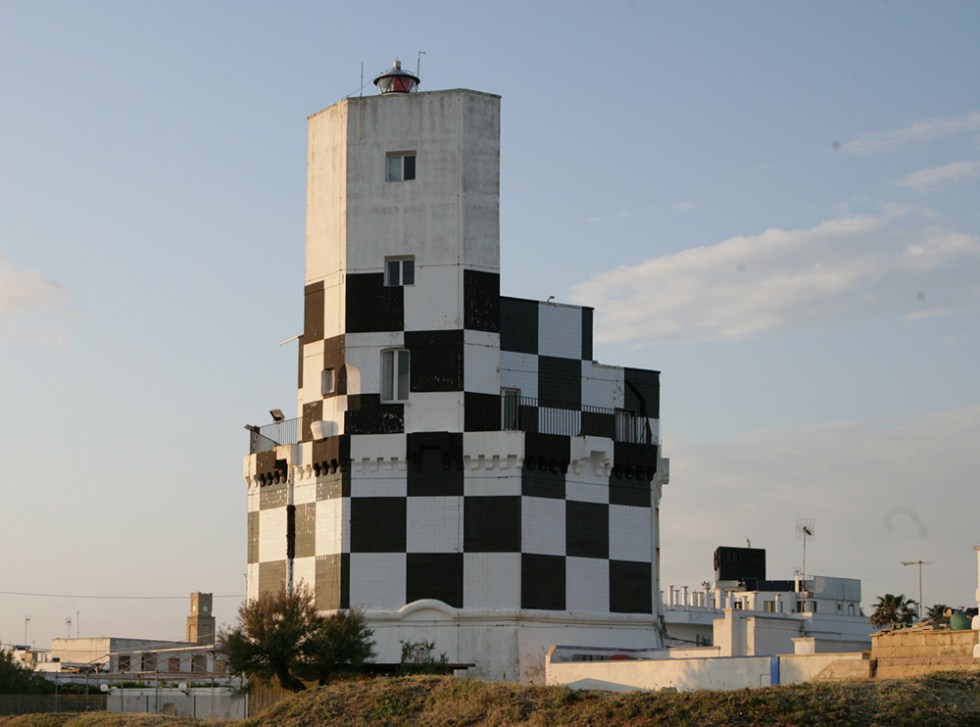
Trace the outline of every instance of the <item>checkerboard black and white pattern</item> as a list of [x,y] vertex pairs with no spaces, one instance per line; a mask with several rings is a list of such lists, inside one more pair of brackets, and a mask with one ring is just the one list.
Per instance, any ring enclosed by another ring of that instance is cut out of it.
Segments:
[[[347,275],[345,331],[340,335],[326,335],[322,285],[307,286],[306,325],[301,347],[300,390],[308,392],[324,367],[336,371],[334,392],[304,397],[298,461],[286,462],[273,451],[254,455],[249,462],[249,568],[260,592],[277,589],[286,577],[286,559],[292,556],[294,580],[313,584],[319,608],[396,609],[417,599],[434,598],[456,608],[638,614],[654,613],[659,401],[659,372],[599,365],[592,361],[592,309],[499,296],[497,274],[466,270],[463,276],[463,329],[414,330],[404,287],[385,287],[380,273]],[[411,393],[408,403],[382,403],[377,373],[378,352],[387,345],[411,351]],[[520,390],[520,422],[512,431],[502,419],[500,388]],[[625,434],[617,431],[616,410],[631,411],[640,428]],[[313,422],[330,422],[329,435],[318,437]],[[286,503],[287,478],[293,477],[293,505]],[[417,267],[417,284],[424,284],[425,266]]]

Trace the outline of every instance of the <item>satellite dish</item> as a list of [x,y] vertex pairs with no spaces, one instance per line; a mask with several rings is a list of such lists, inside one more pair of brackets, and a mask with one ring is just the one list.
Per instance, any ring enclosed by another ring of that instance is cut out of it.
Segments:
[[101,683],[99,688],[102,693],[108,693],[109,691],[109,685],[105,683]]

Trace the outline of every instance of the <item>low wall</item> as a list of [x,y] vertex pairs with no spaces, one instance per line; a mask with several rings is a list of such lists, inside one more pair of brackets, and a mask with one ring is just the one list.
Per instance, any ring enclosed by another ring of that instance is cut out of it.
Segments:
[[877,663],[876,676],[887,678],[900,678],[948,670],[980,670],[980,660],[973,656],[974,647],[978,644],[978,630],[941,630],[931,631],[910,629],[872,634],[872,657]]
[[870,663],[866,655],[860,653],[671,659],[592,662],[559,662],[552,659],[556,647],[549,651],[546,662],[547,684],[568,686],[577,689],[602,689],[613,691],[653,690],[667,688],[685,691],[704,689],[728,690],[814,681],[865,678],[870,677]]

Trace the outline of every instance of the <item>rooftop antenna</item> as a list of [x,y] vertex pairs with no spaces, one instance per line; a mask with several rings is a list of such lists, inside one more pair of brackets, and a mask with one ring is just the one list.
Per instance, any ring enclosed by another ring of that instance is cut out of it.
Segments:
[[28,635],[28,626],[31,620],[31,616],[25,616],[24,621],[24,644],[29,646]]
[[918,614],[919,620],[921,622],[924,605],[923,597],[922,574],[922,566],[930,564],[932,563],[920,559],[913,561],[901,561],[902,566],[910,566],[914,565],[918,566],[918,587],[919,593]]
[[420,68],[421,56],[427,53],[425,49],[422,49],[418,51],[417,59],[417,63],[416,76],[420,76]]
[[802,540],[803,546],[802,580],[804,584],[804,591],[806,580],[806,549],[807,539],[815,536],[814,519],[798,519],[796,527],[797,540]]

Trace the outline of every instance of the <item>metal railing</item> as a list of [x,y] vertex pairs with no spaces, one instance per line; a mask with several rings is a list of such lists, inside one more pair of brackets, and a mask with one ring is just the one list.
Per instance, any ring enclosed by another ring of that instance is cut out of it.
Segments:
[[[569,436],[594,436],[608,438],[618,442],[649,444],[659,444],[659,420],[645,417],[631,410],[587,406],[568,408],[549,402],[543,403],[533,398],[504,395],[484,397],[468,402],[465,415],[467,431],[520,431]],[[251,454],[272,451],[277,445],[294,444],[299,441],[300,419],[296,418],[259,426],[247,425],[250,436],[249,450]]]

